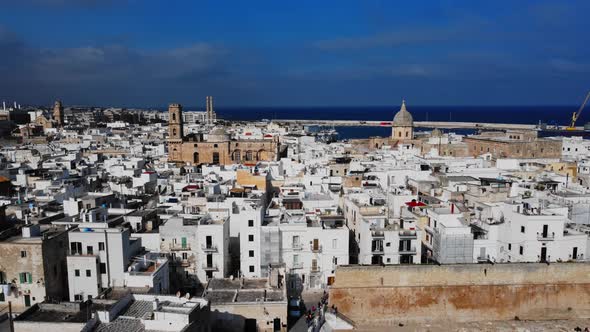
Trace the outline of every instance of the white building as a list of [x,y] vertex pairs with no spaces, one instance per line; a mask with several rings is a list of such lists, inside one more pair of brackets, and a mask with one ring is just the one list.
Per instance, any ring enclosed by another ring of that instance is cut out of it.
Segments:
[[215,277],[225,277],[229,268],[229,225],[227,217],[221,219],[214,218],[210,215],[179,215],[168,219],[164,224],[160,226],[161,252],[168,253],[172,264],[172,272],[182,278],[185,284],[204,283],[209,279]]

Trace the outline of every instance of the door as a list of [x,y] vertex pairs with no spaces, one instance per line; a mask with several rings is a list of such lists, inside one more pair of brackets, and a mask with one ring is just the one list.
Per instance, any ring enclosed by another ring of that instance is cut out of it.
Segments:
[[208,254],[207,257],[207,265],[208,267],[212,267],[213,266],[212,259],[213,256],[210,254]]
[[546,262],[547,253],[547,249],[546,247],[542,247],[541,250],[541,254],[540,261],[542,262]]
[[479,256],[480,260],[484,260],[487,259],[486,254],[486,249],[485,247],[481,247],[480,250],[480,254]]
[[548,232],[548,225],[543,225],[543,230],[542,234],[543,238],[547,238]]
[[31,302],[30,295],[24,295],[25,306],[28,307],[32,306],[31,305]]
[[212,248],[212,236],[206,236],[206,248]]
[[578,253],[578,249],[579,248],[575,247],[573,249],[572,255],[572,259],[575,259],[573,260],[577,259]]
[[319,247],[319,241],[318,239],[314,239],[313,242],[313,249],[314,251],[318,251]]
[[257,327],[257,323],[256,319],[247,318],[245,319],[244,330],[246,332],[255,332],[258,330]]

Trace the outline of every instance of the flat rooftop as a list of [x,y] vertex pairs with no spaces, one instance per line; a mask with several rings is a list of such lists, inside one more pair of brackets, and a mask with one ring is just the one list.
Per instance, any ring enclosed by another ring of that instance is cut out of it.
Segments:
[[262,301],[271,302],[275,302],[286,301],[286,296],[283,290],[270,287],[267,279],[263,278],[227,279],[219,279],[215,278],[210,280],[204,293],[203,297],[209,300],[212,304],[250,302],[258,302]]
[[75,323],[86,323],[89,318],[88,316],[88,312],[86,305],[77,303],[68,303],[63,304],[51,305],[43,304],[45,303],[38,304],[36,310],[32,309],[23,313],[14,320],[18,321],[41,322],[52,322]]

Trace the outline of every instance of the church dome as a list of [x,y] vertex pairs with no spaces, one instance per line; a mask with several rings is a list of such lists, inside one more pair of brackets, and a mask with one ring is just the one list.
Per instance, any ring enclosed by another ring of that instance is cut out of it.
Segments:
[[210,141],[220,142],[229,140],[229,136],[225,130],[226,129],[222,128],[219,127],[214,129],[208,134],[208,136],[207,140]]
[[393,126],[396,127],[413,127],[413,118],[410,112],[408,112],[406,108],[405,101],[403,101],[400,110],[395,115],[393,121]]

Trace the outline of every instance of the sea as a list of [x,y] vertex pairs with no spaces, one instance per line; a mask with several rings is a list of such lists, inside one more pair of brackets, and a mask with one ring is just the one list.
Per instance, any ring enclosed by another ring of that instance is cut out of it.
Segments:
[[[578,111],[578,106],[414,106],[407,109],[413,115],[414,121],[455,121],[501,123],[534,124],[544,123],[550,125],[570,125],[572,113]],[[248,121],[267,119],[310,119],[333,120],[366,120],[391,121],[400,107],[373,106],[369,107],[342,106],[344,107],[215,107],[218,118],[227,120]],[[391,134],[391,127],[335,127],[339,134],[340,139],[366,138],[372,136],[387,136]],[[582,113],[576,124],[581,127],[586,123],[584,113]],[[571,135],[575,134],[562,132],[558,134],[549,132],[541,136]],[[577,135],[586,135],[579,132]],[[190,111],[191,107],[184,110]]]

